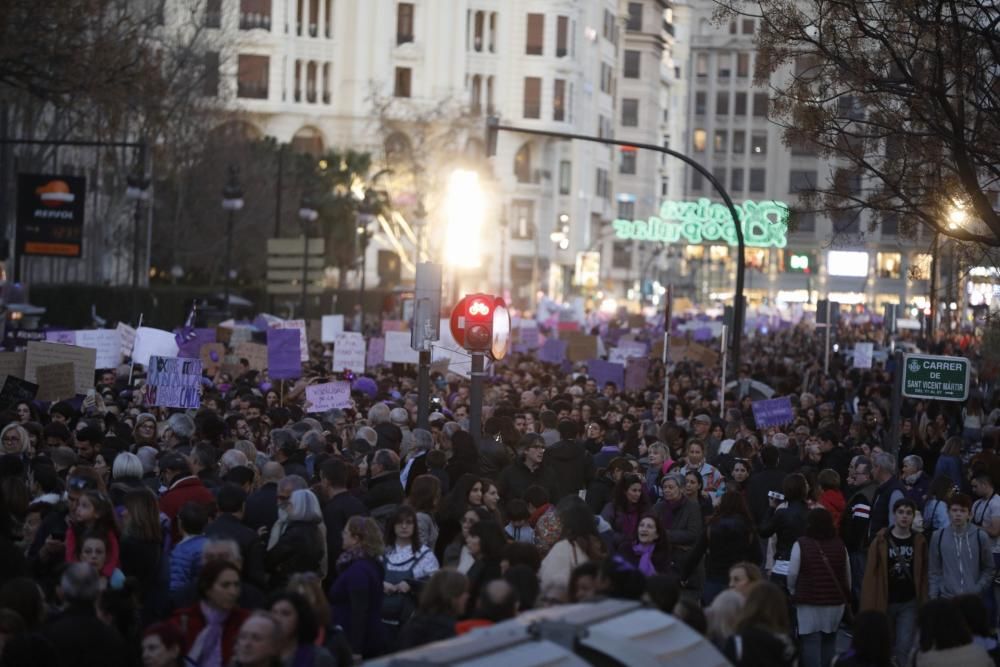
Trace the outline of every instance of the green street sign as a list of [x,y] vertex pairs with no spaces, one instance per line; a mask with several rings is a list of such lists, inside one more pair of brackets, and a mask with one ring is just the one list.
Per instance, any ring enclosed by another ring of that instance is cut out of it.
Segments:
[[902,393],[906,397],[950,401],[966,401],[969,390],[970,361],[963,357],[925,355],[921,354],[906,354],[903,360]]

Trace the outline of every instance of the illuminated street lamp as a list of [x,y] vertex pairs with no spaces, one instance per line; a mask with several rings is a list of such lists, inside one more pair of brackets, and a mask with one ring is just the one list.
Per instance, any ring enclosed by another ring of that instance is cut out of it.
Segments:
[[481,265],[482,245],[482,235],[486,211],[486,199],[478,174],[474,171],[463,169],[457,169],[449,176],[445,208],[447,234],[445,240],[445,262],[455,268],[476,268]]

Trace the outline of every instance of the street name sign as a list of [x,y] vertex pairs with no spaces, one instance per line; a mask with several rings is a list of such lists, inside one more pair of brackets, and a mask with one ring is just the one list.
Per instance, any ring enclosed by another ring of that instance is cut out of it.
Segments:
[[966,401],[969,391],[970,361],[962,357],[925,355],[921,354],[906,354],[903,361],[902,394],[907,397],[949,401]]

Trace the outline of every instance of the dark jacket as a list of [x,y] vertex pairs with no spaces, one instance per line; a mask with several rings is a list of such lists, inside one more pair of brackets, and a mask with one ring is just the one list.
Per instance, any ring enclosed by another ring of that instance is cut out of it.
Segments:
[[206,527],[205,532],[206,536],[233,540],[239,545],[243,561],[242,573],[244,580],[248,580],[264,588],[267,584],[267,575],[264,565],[264,546],[257,532],[242,523],[235,515],[227,513],[220,513],[217,518]]
[[731,662],[734,667],[792,667],[798,664],[797,657],[798,653],[796,644],[789,636],[775,634],[762,628],[753,627],[729,636],[723,648],[723,652]]
[[[615,483],[613,479],[606,474],[600,474],[591,481],[587,489],[586,500],[587,505],[595,515],[600,514],[606,504],[611,500]],[[505,498],[502,494],[500,498]]]
[[399,638],[399,648],[403,650],[454,637],[457,619],[451,616],[421,613],[418,610],[402,628]]
[[866,546],[870,544],[877,532],[890,526],[890,518],[892,514],[891,505],[892,496],[897,494],[901,497],[906,497],[906,490],[902,483],[895,477],[891,478],[877,487],[872,499],[871,511],[867,538],[865,544]]
[[342,550],[342,532],[348,521],[352,516],[368,516],[368,509],[361,500],[349,492],[345,491],[336,495],[325,503],[323,510],[323,519],[326,529],[327,555],[331,580],[334,576],[333,567]]
[[842,446],[836,446],[831,450],[822,455],[819,468],[822,469],[834,469],[840,476],[841,480],[847,480],[850,463],[852,456],[851,451]]
[[256,532],[261,527],[271,528],[277,520],[278,516],[277,505],[277,482],[269,482],[247,497],[244,513],[243,523]]
[[49,621],[42,629],[42,633],[53,645],[63,667],[101,665],[125,667],[129,663],[128,648],[125,641],[117,630],[98,619],[93,604],[72,603],[66,610]]
[[928,474],[921,470],[917,472],[917,477],[913,484],[908,484],[904,481],[903,483],[906,497],[914,501],[918,508],[922,510],[926,503],[928,495],[931,478]]
[[399,476],[399,471],[387,471],[369,480],[367,490],[361,499],[370,511],[379,507],[388,505],[399,504],[403,503],[403,490]]
[[873,481],[863,487],[855,489],[849,498],[844,512],[841,517],[841,536],[849,553],[863,552],[867,547],[867,539],[871,510],[871,503],[878,485]]
[[710,523],[688,560],[687,566],[691,569],[704,554],[705,558],[705,572],[707,577],[717,580],[728,581],[729,568],[738,562],[747,561],[760,564],[761,546],[755,530],[740,516],[728,516]]
[[564,497],[568,495],[575,495],[581,490],[586,489],[593,476],[593,466],[591,457],[583,445],[572,440],[562,440],[547,448],[544,455],[543,464],[551,480],[550,501],[555,504]]
[[338,574],[328,593],[331,606],[332,623],[344,629],[350,641],[353,652],[367,658],[379,655],[383,648],[382,636],[383,568],[379,562],[371,558],[360,558],[352,561]]
[[288,455],[288,458],[281,464],[285,472],[285,476],[298,475],[308,482],[310,478],[306,464],[306,450],[298,449]]
[[796,500],[781,509],[770,510],[768,515],[759,527],[758,531],[761,538],[768,538],[773,535],[777,536],[775,551],[775,559],[787,561],[790,557],[792,548],[796,541],[805,533],[805,517],[808,512],[808,508],[805,502]]
[[483,477],[495,479],[500,472],[508,467],[515,457],[515,453],[500,440],[491,438],[487,436],[482,439],[479,446],[479,467]]
[[265,565],[271,576],[271,588],[282,587],[293,574],[318,571],[325,549],[325,545],[317,522],[297,521],[290,521],[275,546],[265,553]]
[[784,479],[788,473],[780,468],[767,468],[755,473],[747,480],[747,503],[754,520],[757,525],[761,524],[767,516],[770,506],[769,492],[781,492]]
[[541,485],[551,492],[544,465],[532,472],[520,457],[514,463],[503,470],[497,479],[498,491],[503,502],[507,502],[511,499],[517,498],[522,499],[527,488],[534,485]]
[[699,503],[685,497],[683,503],[673,512],[672,521],[666,522],[664,513],[666,500],[662,500],[653,507],[654,511],[660,519],[667,536],[671,549],[675,551],[679,550],[687,552],[694,548],[703,531],[703,522],[701,510]]

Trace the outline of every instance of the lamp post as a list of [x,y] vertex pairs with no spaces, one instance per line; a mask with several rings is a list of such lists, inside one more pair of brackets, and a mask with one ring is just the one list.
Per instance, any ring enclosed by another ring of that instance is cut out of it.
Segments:
[[364,332],[365,312],[364,302],[365,298],[367,266],[367,250],[370,238],[369,225],[374,218],[376,209],[374,192],[370,189],[365,189],[363,198],[358,206],[356,216],[356,230],[359,239],[361,259],[361,270],[358,299],[360,322],[360,330]]
[[222,208],[228,212],[226,230],[226,236],[224,304],[225,311],[228,315],[230,308],[231,277],[232,271],[231,259],[232,247],[233,229],[235,212],[240,210],[244,207],[243,192],[238,177],[239,172],[238,167],[231,165],[228,168],[228,177],[222,193]]
[[136,173],[127,177],[125,196],[127,200],[134,202],[133,225],[132,287],[133,297],[133,311],[137,311],[139,307],[139,255],[140,239],[139,232],[142,215],[142,204],[149,199],[150,180],[146,174],[146,155],[145,142],[139,146],[138,163]]
[[306,319],[306,313],[308,294],[309,243],[309,236],[310,224],[318,219],[319,215],[312,200],[308,195],[304,195],[301,200],[298,215],[301,224],[303,236],[302,300],[301,305],[301,318]]

